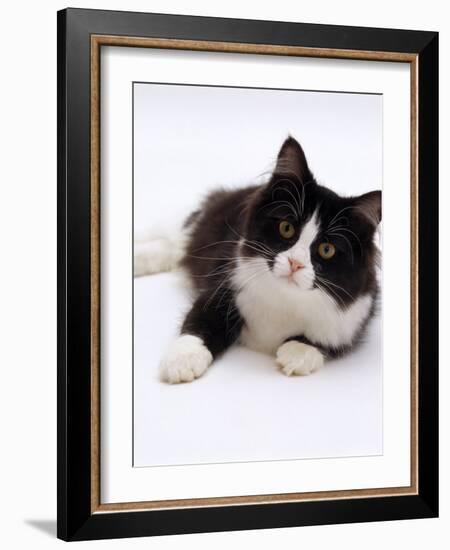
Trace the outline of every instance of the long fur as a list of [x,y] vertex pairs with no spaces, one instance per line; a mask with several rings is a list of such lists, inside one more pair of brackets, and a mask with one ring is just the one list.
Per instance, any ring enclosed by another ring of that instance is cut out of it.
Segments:
[[[144,274],[180,266],[187,272],[196,292],[196,298],[182,325],[180,338],[195,337],[189,344],[177,344],[164,360],[163,378],[170,382],[189,381],[201,375],[212,360],[237,341],[254,349],[275,355],[284,374],[309,374],[322,364],[323,358],[339,356],[350,351],[362,338],[368,321],[373,314],[378,292],[376,269],[378,254],[373,237],[381,218],[381,191],[375,191],[356,197],[341,197],[326,187],[318,185],[308,166],[304,152],[296,140],[288,138],[281,148],[274,173],[266,184],[234,190],[217,190],[210,194],[195,212],[184,222],[182,232],[174,239],[161,239],[139,244],[134,273]],[[320,251],[323,244],[333,246],[334,256],[324,259]],[[285,237],[280,232],[280,223],[288,223],[291,232]]]

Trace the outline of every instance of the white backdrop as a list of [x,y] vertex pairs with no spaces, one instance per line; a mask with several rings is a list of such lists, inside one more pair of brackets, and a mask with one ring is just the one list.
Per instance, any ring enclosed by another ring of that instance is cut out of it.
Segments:
[[[182,316],[189,307],[190,297],[173,276],[152,275],[134,281],[134,466],[141,466],[379,455],[383,453],[382,353],[381,320],[379,316],[370,323],[365,344],[347,358],[326,364],[324,371],[307,379],[287,379],[278,372],[273,359],[241,348],[226,353],[203,379],[179,388],[169,387],[158,380],[158,365],[163,353],[177,334]],[[222,186],[229,188],[267,181],[281,144],[290,133],[301,142],[312,170],[321,182],[343,195],[355,195],[381,188],[383,176],[382,148],[383,95],[377,94],[335,93],[264,89],[134,83],[134,222],[137,233],[152,225],[157,235],[178,227],[209,190]],[[180,422],[180,410],[189,415],[189,422]],[[297,71],[306,71],[301,64]],[[117,225],[111,214],[111,224]]]
[[[198,205],[199,199],[209,190],[218,186],[235,187],[266,181],[283,142],[290,133],[300,142],[305,151],[309,165],[319,182],[342,194],[351,195],[382,188],[382,95],[314,92],[290,90],[251,89],[210,86],[181,86],[134,83],[134,132],[135,170],[134,177],[135,229],[137,233],[145,232],[149,225],[159,227],[177,223]],[[290,58],[289,63],[293,67],[296,61]],[[182,58],[182,52],[174,54]]]
[[[15,84],[2,87],[0,109],[2,124],[0,143],[5,154],[0,165],[1,189],[0,218],[3,266],[0,276],[2,346],[0,352],[3,379],[0,385],[0,413],[3,451],[0,460],[2,543],[9,549],[32,547],[39,550],[62,547],[62,543],[54,539],[56,510],[56,202],[56,10],[66,7],[66,3],[55,0],[40,4],[26,0],[19,4],[8,4],[4,9],[4,43],[12,46],[2,50],[2,81]],[[155,0],[151,2],[110,0],[77,1],[79,7],[139,10],[206,15],[402,28],[441,30],[440,81],[441,97],[450,97],[450,38],[446,5],[439,0],[430,0],[425,6],[421,0],[412,0],[407,6],[387,0],[379,0],[376,10],[368,10],[366,4],[354,0],[338,3],[331,0],[301,5],[287,0],[250,2],[244,3],[240,0],[213,3],[202,0]],[[421,550],[432,542],[436,548],[444,548],[450,534],[450,475],[447,467],[441,470],[441,519],[367,524],[347,525],[166,537],[147,539],[104,541],[83,544],[83,548],[147,548],[150,543],[154,549],[226,549],[230,547],[289,548],[313,545],[318,549],[331,547],[376,550],[401,544],[412,550]],[[441,374],[441,465],[450,463],[450,402],[447,393],[450,382],[449,370],[443,368]],[[450,355],[445,345],[450,327],[446,313],[449,302],[449,286],[441,287],[441,348],[442,366],[450,364]],[[450,166],[446,152],[450,149],[449,125],[442,124],[440,148],[442,152],[441,181],[450,181]],[[444,209],[450,202],[450,189],[444,184],[441,188],[441,234],[450,234],[450,221]],[[441,238],[441,280],[445,280],[450,267],[448,256],[445,252],[446,240]],[[441,120],[450,120],[450,111],[448,101],[441,104]],[[24,39],[18,40],[17,25],[19,21]]]

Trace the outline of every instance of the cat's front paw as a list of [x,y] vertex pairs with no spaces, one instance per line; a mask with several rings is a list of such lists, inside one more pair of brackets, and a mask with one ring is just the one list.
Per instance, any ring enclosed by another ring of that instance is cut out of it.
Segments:
[[323,354],[316,348],[310,345],[294,341],[288,341],[279,347],[276,354],[276,362],[281,368],[282,372],[288,376],[295,375],[308,375],[323,366],[324,360]]
[[202,339],[196,336],[184,334],[180,336],[173,344],[161,362],[161,377],[163,381],[173,384],[185,382],[190,382],[203,375],[212,362],[213,358],[212,354],[204,344]]

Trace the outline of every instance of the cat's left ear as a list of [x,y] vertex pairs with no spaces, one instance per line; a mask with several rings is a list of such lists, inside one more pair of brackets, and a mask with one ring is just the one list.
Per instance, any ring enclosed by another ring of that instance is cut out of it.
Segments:
[[354,199],[354,205],[358,214],[362,215],[366,221],[368,221],[375,229],[381,221],[382,215],[382,192],[378,190],[376,191],[368,192]]
[[275,175],[295,176],[302,184],[312,180],[313,177],[309,169],[304,151],[296,139],[290,136],[284,141],[284,142],[278,154],[276,165],[274,172]]

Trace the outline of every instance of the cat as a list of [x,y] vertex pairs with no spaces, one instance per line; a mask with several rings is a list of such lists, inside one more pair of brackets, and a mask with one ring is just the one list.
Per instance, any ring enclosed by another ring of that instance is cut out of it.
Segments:
[[[196,292],[196,297],[182,324],[180,334],[161,361],[161,378],[168,383],[190,382],[204,374],[215,358],[236,342],[258,351],[273,355],[281,371],[287,375],[307,375],[319,369],[327,358],[338,357],[350,351],[361,340],[368,322],[374,313],[379,291],[377,272],[379,252],[373,238],[381,219],[381,191],[372,191],[359,196],[343,197],[328,188],[318,184],[310,170],[302,146],[290,135],[284,142],[278,154],[275,168],[267,183],[234,190],[218,190],[209,194],[198,209],[189,216],[183,227],[184,238],[183,247],[164,247],[162,263],[165,267],[172,259],[187,272]],[[145,272],[145,259],[149,252],[144,250],[134,267],[138,274]]]

